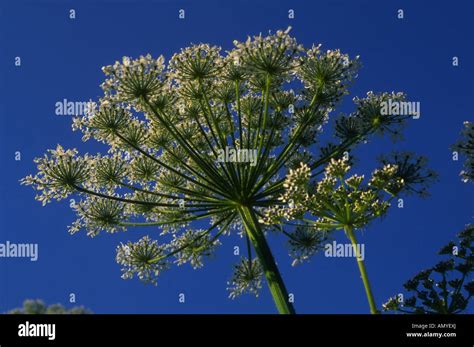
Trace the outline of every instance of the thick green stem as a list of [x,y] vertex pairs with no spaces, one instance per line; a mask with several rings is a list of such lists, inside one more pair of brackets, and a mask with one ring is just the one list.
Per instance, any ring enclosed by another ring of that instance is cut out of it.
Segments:
[[344,229],[352,244],[355,254],[356,254],[357,262],[363,283],[370,308],[370,312],[373,314],[377,314],[380,313],[377,308],[375,302],[368,277],[362,257],[359,251],[359,248],[353,230],[352,226],[345,226]]
[[259,223],[255,213],[252,208],[246,207],[239,207],[239,212],[246,231],[252,243],[258,258],[263,268],[267,283],[276,306],[280,314],[294,314],[295,312],[293,306],[289,301],[289,296],[286,288],[272,254]]

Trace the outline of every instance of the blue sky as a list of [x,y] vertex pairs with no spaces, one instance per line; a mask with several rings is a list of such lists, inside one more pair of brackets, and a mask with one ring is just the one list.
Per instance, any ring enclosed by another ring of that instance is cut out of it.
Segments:
[[[115,247],[121,242],[138,239],[145,234],[141,229],[113,235],[104,233],[92,240],[83,233],[70,236],[65,229],[75,218],[66,201],[42,207],[34,198],[33,189],[19,185],[18,180],[35,170],[32,160],[57,144],[79,148],[82,153],[103,151],[103,147],[93,143],[82,143],[79,134],[71,132],[71,117],[55,115],[55,103],[65,98],[72,101],[85,101],[101,96],[102,67],[122,57],[149,53],[169,57],[179,49],[192,43],[207,42],[230,49],[234,39],[242,40],[251,35],[293,26],[292,34],[304,45],[322,43],[325,49],[339,48],[352,56],[360,54],[363,67],[340,111],[350,112],[352,96],[364,96],[367,91],[405,91],[409,100],[421,102],[421,119],[409,122],[401,143],[379,138],[355,151],[358,160],[355,172],[370,173],[378,155],[395,150],[409,150],[427,156],[440,177],[427,199],[407,198],[403,209],[393,208],[387,217],[358,235],[359,241],[365,243],[366,264],[377,303],[381,305],[390,296],[399,292],[404,282],[414,274],[438,261],[436,251],[472,220],[474,212],[474,185],[463,184],[459,177],[462,161],[452,162],[449,146],[457,140],[463,121],[473,119],[473,36],[472,22],[474,7],[470,1],[302,1],[236,1],[227,3],[214,1],[2,1],[0,8],[0,161],[0,242],[39,243],[39,259],[35,263],[25,259],[0,258],[0,312],[19,306],[25,298],[40,298],[49,303],[60,302],[67,305],[70,293],[75,293],[77,302],[99,313],[271,313],[276,311],[266,286],[258,299],[248,295],[234,300],[227,299],[226,283],[231,277],[232,265],[239,260],[232,252],[234,246],[244,244],[236,235],[225,238],[215,257],[209,260],[204,268],[196,271],[187,266],[174,267],[160,278],[157,287],[120,279],[120,268],[115,262]],[[353,258],[326,258],[320,254],[307,263],[293,268],[283,238],[270,234],[269,240],[289,291],[295,295],[295,309],[301,313],[367,313],[368,307],[356,263]],[[178,293],[186,293],[186,304],[178,303]],[[68,16],[71,8],[76,10],[76,20],[70,20]],[[405,19],[397,19],[397,9],[404,9]],[[185,20],[177,19],[180,8],[186,11]],[[288,9],[295,9],[295,20],[288,19]],[[14,67],[15,56],[21,56],[21,67]],[[459,57],[459,67],[452,66],[453,55]],[[14,161],[15,150],[22,153],[21,161]],[[342,234],[336,240],[346,242]],[[147,230],[152,237],[156,230]]]

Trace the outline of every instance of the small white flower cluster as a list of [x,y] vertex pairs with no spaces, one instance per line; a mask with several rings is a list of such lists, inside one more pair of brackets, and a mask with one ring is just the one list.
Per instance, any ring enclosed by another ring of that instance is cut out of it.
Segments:
[[[383,201],[382,194],[387,183],[386,180],[383,188],[379,188],[371,185],[365,186],[361,186],[365,176],[355,175],[345,178],[350,168],[350,166],[345,158],[339,159],[332,159],[326,168],[325,173],[325,177],[317,183],[315,193],[309,200],[308,209],[319,218],[316,223],[329,230],[333,229],[337,229],[344,225],[351,225],[356,228],[360,228],[368,224],[371,220],[384,214],[390,205],[387,201]],[[374,171],[374,174],[382,172],[386,173],[388,169],[382,169]],[[396,171],[392,171],[392,175],[385,178],[392,180]],[[382,184],[382,177],[379,177],[377,182]],[[374,181],[373,177],[370,182]]]
[[393,92],[374,93],[373,91],[369,91],[366,93],[366,97],[363,98],[356,96],[352,99],[356,106],[362,107],[366,104],[371,104],[378,105],[381,109],[382,102],[390,99],[398,101],[403,101],[406,97],[403,92],[399,92],[391,91]]
[[403,124],[403,120],[407,117],[403,115],[382,114],[382,105],[390,100],[394,102],[404,101],[406,98],[405,94],[401,92],[393,92],[387,93],[387,92],[376,94],[370,90],[365,98],[354,97],[353,101],[357,108],[357,109],[352,115],[359,121],[359,125],[362,130],[367,129],[372,129],[376,132],[381,133],[389,132],[392,136],[398,136],[399,130]]
[[250,260],[246,258],[242,258],[240,262],[234,266],[234,271],[232,279],[228,283],[229,287],[227,289],[230,293],[228,298],[234,299],[239,296],[246,293],[254,294],[257,298],[262,285],[263,269],[260,263],[257,258]]
[[61,200],[68,197],[74,190],[74,186],[80,184],[88,179],[90,174],[90,169],[89,156],[77,157],[77,149],[69,149],[65,150],[61,145],[57,145],[56,149],[50,149],[43,157],[35,158],[35,162],[37,166],[38,171],[36,175],[30,175],[24,178],[20,182],[24,185],[31,185],[41,193],[36,195],[36,199],[42,202],[43,206],[53,200]]
[[155,182],[158,178],[162,170],[162,168],[154,161],[149,158],[143,157],[139,157],[133,158],[130,162],[130,172],[128,176],[131,183],[136,183],[134,182],[145,184],[149,182]]
[[208,257],[212,255],[220,244],[219,240],[214,240],[207,234],[201,237],[206,231],[201,229],[195,230],[188,229],[178,236],[173,234],[174,240],[170,243],[170,247],[176,252],[176,264],[181,265],[188,263],[195,269],[200,268],[204,265],[203,262],[204,257]]
[[159,207],[156,204],[164,203],[168,201],[168,199],[164,199],[158,195],[137,191],[133,192],[135,193],[125,194],[122,196],[127,199],[136,201],[140,201],[140,203],[129,204],[125,204],[124,209],[124,213],[129,217],[142,218],[146,221],[150,222],[157,221],[164,218],[165,213],[160,212],[164,212],[164,208]]
[[380,111],[384,102],[389,100],[396,101],[405,101],[406,97],[405,93],[392,91],[393,92],[374,93],[373,91],[369,91],[366,93],[366,97],[362,98],[355,96],[352,101],[360,108],[363,108],[364,106],[369,104],[375,107]]
[[327,178],[328,177],[341,178],[345,176],[350,169],[351,168],[347,159],[348,158],[343,158],[338,160],[333,158],[330,161],[325,170],[325,174]]
[[300,163],[299,167],[295,169],[290,169],[288,174],[283,185],[286,191],[285,194],[279,199],[284,202],[289,202],[293,198],[299,200],[303,200],[307,198],[306,187],[308,183],[310,176],[311,170],[309,166],[304,163]]
[[344,95],[348,93],[347,89],[351,81],[357,77],[357,72],[360,67],[359,56],[351,60],[347,54],[340,53],[340,50],[327,50],[324,54],[321,50],[321,45],[313,45],[313,48],[307,50],[305,55],[301,57],[301,62],[296,73],[301,79],[305,87],[314,94],[319,95],[319,98],[325,98],[333,105]]
[[125,244],[121,243],[117,248],[116,259],[117,263],[122,266],[122,279],[132,279],[135,275],[142,281],[156,285],[157,281],[156,279],[169,265],[165,258],[165,247],[159,245],[156,240],[151,240],[149,236],[145,236],[135,243],[130,242],[130,241]]
[[101,231],[105,231],[109,233],[113,233],[126,230],[125,226],[120,226],[120,222],[125,219],[124,204],[118,201],[90,196],[74,204],[72,208],[77,214],[78,218],[72,225],[68,227],[68,232],[73,234],[83,229],[87,231],[87,235],[91,237],[97,236]]
[[92,113],[88,113],[81,117],[74,117],[72,127],[73,131],[79,131],[83,133],[82,141],[87,141],[91,138],[115,148],[119,146],[120,142],[116,135],[118,131],[125,129],[128,125],[137,123],[137,120],[132,116],[131,109],[131,104],[127,105],[111,104],[107,98],[102,98],[99,109]]
[[[279,205],[268,208],[260,222],[267,224],[277,224],[283,219],[298,219],[308,212],[317,217],[311,230],[304,230],[315,238],[310,238],[300,230],[300,235],[306,244],[308,254],[314,253],[312,247],[318,244],[313,244],[309,241],[316,240],[318,235],[313,234],[326,230],[330,231],[341,228],[345,225],[350,225],[357,229],[363,227],[375,218],[384,215],[390,205],[384,198],[382,193],[387,192],[391,194],[398,193],[403,187],[403,181],[397,175],[397,167],[389,164],[374,172],[368,186],[362,186],[363,176],[353,175],[347,178],[345,177],[350,169],[348,162],[345,158],[331,160],[325,170],[325,177],[317,182],[313,192],[309,194],[307,183],[310,177],[310,169],[303,164],[300,169],[290,172],[284,184],[286,191],[278,198],[284,202],[290,201],[292,205],[283,207]],[[305,253],[296,247],[297,253],[303,253],[303,259]],[[305,243],[298,243],[302,248]],[[293,243],[293,247],[297,245],[294,239]]]
[[223,65],[223,58],[220,54],[221,48],[217,46],[211,46],[208,44],[199,44],[181,49],[180,53],[174,54],[170,60],[168,67],[169,72],[168,76],[178,84],[182,84],[191,81],[203,80],[215,77],[222,67]]
[[119,182],[125,181],[126,177],[132,173],[129,167],[129,163],[122,154],[117,152],[111,155],[107,155],[103,156],[99,154],[95,156],[94,161],[93,169],[90,181],[97,182],[97,186],[107,187],[111,189],[120,187]]
[[365,226],[374,219],[378,217],[383,216],[387,211],[390,205],[387,201],[383,201],[377,191],[370,190],[366,190],[361,192],[357,191],[353,192],[351,196],[352,206],[352,210],[355,215],[354,220],[354,227],[361,228]]

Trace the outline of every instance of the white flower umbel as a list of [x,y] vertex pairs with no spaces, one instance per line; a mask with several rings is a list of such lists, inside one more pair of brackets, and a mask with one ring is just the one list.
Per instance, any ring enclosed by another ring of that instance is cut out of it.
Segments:
[[234,266],[234,273],[232,279],[228,283],[229,287],[226,289],[230,292],[229,296],[232,300],[245,293],[254,294],[257,298],[261,287],[263,275],[263,271],[262,267],[258,261],[258,259],[248,260],[250,259],[243,258],[240,263]]
[[147,235],[135,243],[129,242],[125,244],[121,244],[117,247],[116,262],[122,266],[122,279],[130,279],[136,276],[142,281],[151,283],[156,285],[156,278],[168,267],[168,263],[165,257],[165,247],[158,245],[157,241],[152,241]]
[[[358,57],[352,58],[338,50],[322,50],[319,45],[307,49],[297,42],[288,29],[251,37],[243,42],[235,41],[234,48],[225,53],[220,47],[203,43],[184,48],[172,56],[168,62],[161,56],[142,55],[137,58],[126,56],[103,68],[105,79],[101,86],[104,94],[97,102],[97,107],[74,119],[73,130],[80,132],[84,141],[95,140],[107,147],[106,153],[79,155],[75,149],[56,148],[37,160],[38,172],[21,180],[38,191],[37,197],[42,203],[69,198],[77,219],[68,227],[71,234],[84,230],[91,238],[103,231],[113,233],[135,228],[156,228],[159,243],[148,238],[119,248],[117,258],[125,270],[124,277],[129,278],[133,274],[149,282],[170,262],[177,264],[189,263],[194,268],[202,267],[205,259],[214,254],[224,235],[234,234],[241,235],[251,262],[241,264],[233,285],[233,293],[258,291],[263,272],[278,311],[282,313],[294,313],[285,284],[266,238],[266,231],[275,228],[277,222],[304,217],[305,210],[328,212],[314,196],[341,202],[347,192],[352,205],[356,225],[365,223],[370,213],[383,212],[384,202],[367,189],[356,176],[345,181],[354,191],[349,191],[337,186],[339,178],[330,176],[348,169],[349,163],[332,164],[331,159],[336,159],[357,145],[366,142],[374,134],[397,133],[406,119],[398,115],[380,117],[380,100],[402,96],[370,93],[366,98],[356,100],[356,110],[348,116],[336,116],[335,143],[320,146],[319,135],[334,123],[329,121],[336,107],[357,75]],[[301,232],[296,234],[278,229],[279,233],[295,242],[292,254],[302,262],[317,250],[318,238]],[[398,166],[397,174],[403,174],[404,187],[421,175],[410,166]],[[252,154],[252,160],[218,160],[220,152]],[[307,189],[328,164],[335,166],[313,192]],[[335,225],[328,215],[321,215],[318,224],[322,231]],[[194,229],[198,220],[202,229]],[[306,251],[301,245],[309,245]],[[288,177],[282,178],[290,170]]]

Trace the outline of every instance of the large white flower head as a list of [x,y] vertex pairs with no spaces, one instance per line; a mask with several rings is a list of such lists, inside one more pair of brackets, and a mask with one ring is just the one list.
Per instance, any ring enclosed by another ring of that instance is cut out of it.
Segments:
[[[372,215],[381,215],[387,205],[381,195],[387,188],[384,170],[377,174],[371,185],[364,185],[362,176],[345,177],[351,165],[339,157],[373,133],[392,132],[402,124],[403,117],[380,117],[380,102],[390,97],[397,98],[398,94],[369,95],[364,99],[355,99],[357,110],[348,116],[338,116],[335,133],[338,142],[321,147],[318,158],[315,148],[335,106],[347,92],[350,81],[357,76],[358,60],[336,50],[322,51],[319,45],[306,49],[291,36],[290,29],[252,37],[243,42],[235,42],[235,48],[223,54],[218,46],[199,43],[183,49],[172,57],[166,65],[163,57],[142,56],[135,58],[125,57],[104,69],[103,95],[95,109],[73,120],[73,129],[82,132],[83,140],[94,139],[109,147],[106,154],[78,156],[76,150],[65,150],[59,147],[38,160],[38,174],[24,178],[22,183],[31,185],[39,191],[38,199],[45,203],[53,199],[62,199],[74,193],[77,198],[71,205],[78,218],[68,229],[72,234],[84,228],[89,236],[97,236],[102,230],[113,233],[135,227],[155,227],[160,238],[160,244],[147,238],[118,247],[116,260],[123,266],[124,278],[138,277],[150,283],[170,263],[189,264],[194,268],[202,267],[205,259],[214,254],[222,235],[236,234],[247,240],[247,257],[237,267],[230,285],[232,297],[244,292],[258,293],[263,274],[281,299],[287,293],[265,238],[265,232],[284,222],[304,218],[306,214],[314,214],[318,232],[325,232],[351,222],[355,228],[366,225]],[[285,233],[291,239],[290,252],[297,262],[304,261],[317,251],[323,235],[307,229],[299,229],[294,233]],[[420,163],[397,166],[395,176],[403,178],[403,187],[416,187],[425,176],[418,168]],[[279,300],[278,308],[289,313],[294,311],[289,303]],[[193,230],[192,222],[210,223],[208,229]],[[257,253],[257,260],[251,254],[252,247],[267,254]],[[325,177],[317,181],[317,176],[324,172]]]

